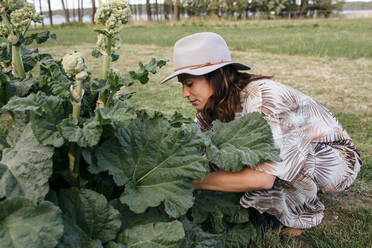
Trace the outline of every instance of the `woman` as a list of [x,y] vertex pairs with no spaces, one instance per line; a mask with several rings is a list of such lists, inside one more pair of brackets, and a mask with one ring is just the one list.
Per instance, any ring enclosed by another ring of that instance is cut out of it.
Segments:
[[194,188],[199,189],[232,192],[246,192],[239,203],[244,207],[250,208],[250,214],[255,215],[255,222],[279,222],[287,228],[286,233],[292,236],[300,234],[302,229],[310,228],[319,224],[323,217],[324,206],[317,196],[318,192],[342,191],[351,185],[360,170],[361,162],[359,154],[348,134],[329,111],[318,102],[296,90],[273,81],[270,77],[260,76],[239,72],[241,70],[250,70],[249,66],[236,62],[232,62],[228,48],[223,38],[214,33],[205,32],[191,35],[178,40],[174,47],[174,73],[162,81],[163,83],[176,76],[183,87],[183,95],[197,110],[196,120],[203,132],[212,128],[212,121],[218,119],[226,123],[252,112],[259,112],[266,119],[272,130],[275,146],[280,149],[281,162],[267,162],[260,165],[255,169],[246,168],[238,172],[215,171],[207,174],[203,180],[194,182]]

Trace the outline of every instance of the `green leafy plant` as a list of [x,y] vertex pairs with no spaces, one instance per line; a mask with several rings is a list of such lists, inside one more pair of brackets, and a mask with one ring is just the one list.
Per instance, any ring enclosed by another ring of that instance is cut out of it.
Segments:
[[[0,79],[6,90],[1,113],[2,123],[0,135],[1,152],[0,169],[0,232],[6,235],[0,235],[0,247],[218,247],[247,247],[256,236],[255,230],[249,223],[247,210],[239,206],[239,194],[193,191],[193,181],[202,179],[209,170],[209,162],[225,170],[237,171],[246,166],[254,167],[265,160],[280,160],[278,150],[274,148],[270,128],[260,114],[254,113],[229,123],[214,122],[212,131],[202,133],[197,125],[191,120],[178,113],[170,116],[157,112],[151,114],[128,105],[127,99],[131,97],[130,86],[137,82],[144,84],[149,81],[149,75],[157,72],[167,61],[152,59],[147,65],[140,62],[138,71],[130,71],[122,75],[110,67],[112,54],[103,55],[103,78],[91,78],[88,69],[79,53],[68,54],[60,61],[55,61],[51,55],[34,52],[35,61],[28,64],[25,78],[11,74],[7,67],[2,68]],[[104,5],[97,12],[101,22],[105,23],[107,30],[102,31],[106,42],[119,31],[111,22],[121,25],[129,18],[128,9],[123,1],[116,0]],[[24,5],[18,1],[1,1],[9,11]],[[37,69],[33,76],[29,71]],[[106,54],[110,49],[106,46]]]

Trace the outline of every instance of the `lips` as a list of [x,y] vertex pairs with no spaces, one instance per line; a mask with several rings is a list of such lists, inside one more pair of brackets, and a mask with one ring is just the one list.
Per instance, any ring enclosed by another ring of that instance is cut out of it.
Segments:
[[195,105],[197,101],[198,100],[193,100],[191,101],[190,99],[190,103],[193,105]]

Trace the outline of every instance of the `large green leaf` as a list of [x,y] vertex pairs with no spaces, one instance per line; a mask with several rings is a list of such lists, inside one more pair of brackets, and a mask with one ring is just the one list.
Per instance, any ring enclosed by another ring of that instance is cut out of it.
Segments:
[[105,243],[115,239],[121,225],[120,215],[118,211],[111,206],[103,195],[88,189],[82,189],[72,188],[68,190],[61,190],[59,200],[62,209],[72,221],[73,224],[78,226],[82,230],[83,230],[88,237],[92,239],[98,239]]
[[4,117],[6,119],[2,119],[2,124],[6,124],[5,123],[6,122],[7,133],[6,142],[9,145],[6,147],[14,147],[20,138],[26,126],[29,122],[29,117],[27,113],[21,112],[16,112],[12,114],[8,113],[4,112],[6,113],[3,113],[2,118]]
[[51,55],[45,54],[40,61],[40,74],[42,77],[40,83],[39,83],[45,92],[55,95],[64,99],[71,99],[70,86],[74,83],[69,80],[67,76],[65,75],[60,62],[56,62]]
[[134,116],[134,109],[123,102],[123,101],[118,100],[114,102],[114,106],[110,107],[100,108],[96,109],[96,113],[99,121],[102,125],[108,124],[112,124],[113,126],[118,127],[122,126],[128,123]]
[[30,94],[29,96],[25,97],[14,97],[11,99],[9,101],[4,107],[3,105],[3,109],[11,111],[22,112],[27,111],[31,111],[35,112],[39,114],[42,114],[42,102],[43,104],[45,94],[41,92],[37,93],[39,94]]
[[52,174],[52,159],[54,148],[40,145],[34,136],[29,123],[23,131],[16,142],[12,144],[12,148],[7,148],[3,150],[3,156],[0,162],[0,197],[5,197],[24,196],[35,202],[43,200],[49,189],[48,179]]
[[145,84],[149,81],[149,73],[155,74],[162,67],[168,62],[164,60],[157,60],[154,58],[152,58],[149,63],[145,65],[141,62],[139,62],[139,69],[136,71],[130,71],[125,75],[124,76],[124,85],[129,86],[133,84],[137,79],[140,83]]
[[35,136],[39,142],[44,145],[51,145],[56,147],[60,147],[65,143],[62,136],[56,127],[57,124],[63,119],[64,115],[64,109],[62,105],[63,103],[62,99],[54,96],[45,96],[42,103],[42,114],[33,114],[31,118],[32,128]]
[[105,245],[105,248],[126,248],[128,247],[120,243],[116,243],[116,242],[111,241]]
[[252,240],[256,240],[257,236],[257,232],[255,228],[250,224],[238,225],[231,227],[223,233],[217,234],[210,233],[203,230],[200,225],[196,225],[195,223],[192,223],[186,219],[183,223],[184,228],[186,233],[186,244],[183,246],[186,248],[192,247],[193,248],[233,248],[252,247]]
[[224,170],[236,172],[241,170],[246,166],[253,168],[259,164],[268,161],[281,161],[279,154],[279,150],[274,147],[274,144],[271,129],[265,119],[258,113],[252,113],[242,117],[238,120],[235,120],[228,123],[223,123],[219,121],[213,121],[213,130],[208,132],[208,136],[210,137],[210,143],[207,147],[206,153],[208,160],[212,162]]
[[84,122],[83,127],[78,126],[78,120],[71,117],[63,120],[58,126],[58,127],[64,138],[70,142],[75,142],[81,147],[91,147],[95,145],[99,142],[102,132],[102,128],[99,122],[94,118],[92,118]]
[[194,121],[192,118],[183,116],[181,113],[177,112],[176,111],[173,115],[165,117],[173,127],[180,127],[184,124],[186,124],[193,123]]
[[219,192],[213,191],[197,191],[195,194],[195,203],[192,209],[193,222],[198,224],[203,223],[209,216],[212,220],[211,223],[220,222],[216,219],[220,218],[227,222],[232,223],[245,223],[249,222],[249,217],[248,210],[240,206],[240,200],[242,193]]
[[29,49],[25,46],[22,45],[21,48],[22,59],[24,66],[25,72],[31,71],[35,66],[37,63],[39,59],[39,53],[38,48],[33,49]]
[[18,78],[14,80],[9,80],[6,85],[6,95],[8,99],[9,99],[14,96],[22,97],[27,95],[33,88],[35,88],[38,82],[38,78],[36,78],[32,77],[32,75],[28,73],[24,79],[20,80]]
[[220,240],[221,234],[216,234],[205,232],[200,225],[193,223],[187,219],[183,219],[183,225],[185,232],[185,244],[181,247],[186,248],[221,248]]
[[251,241],[255,239],[257,235],[257,231],[256,230],[253,226],[249,224],[244,224],[246,225],[237,225],[230,229],[222,235],[221,236],[220,241],[221,247],[227,248],[231,248],[250,247],[251,245]]
[[51,248],[56,246],[58,241],[63,234],[63,223],[60,209],[50,202],[44,201],[37,205],[35,205],[29,200],[21,197],[17,197],[0,202],[0,247],[9,248]]
[[64,229],[64,234],[57,246],[57,248],[103,248],[102,244],[100,240],[94,240],[90,238],[87,234],[76,225],[72,223],[71,219],[65,216],[63,219]]
[[121,203],[119,199],[115,199],[110,201],[110,204],[121,213],[122,224],[121,229],[122,230],[134,227],[134,226],[152,223],[161,222],[167,222],[171,221],[170,217],[159,207],[155,208],[150,208],[145,212],[141,214],[137,214],[133,212],[125,205]]
[[61,98],[54,96],[46,96],[43,92],[39,92],[36,94],[31,94],[26,97],[13,97],[3,109],[17,112],[32,111],[33,113],[31,116],[32,129],[36,138],[40,144],[47,145],[52,145],[56,147],[62,146],[64,142],[63,138],[57,129],[56,125],[63,119],[64,115],[63,101]]
[[187,125],[182,129],[172,128],[166,120],[146,120],[142,121],[137,119],[132,121],[127,128],[119,128],[116,133],[116,140],[109,140],[96,150],[97,164],[97,171],[107,171],[113,176],[115,183],[119,186],[125,185],[125,191],[121,197],[121,201],[129,206],[131,210],[137,213],[142,213],[149,207],[154,207],[164,202],[166,212],[173,217],[177,217],[186,213],[193,203],[193,187],[192,182],[195,180],[201,180],[206,172],[204,161],[198,150],[202,144],[202,135],[198,127],[194,124]]
[[118,235],[118,242],[125,244],[129,248],[175,248],[180,246],[185,236],[184,230],[181,222],[177,221],[171,222],[165,222],[151,223],[143,225],[139,225],[125,230]]

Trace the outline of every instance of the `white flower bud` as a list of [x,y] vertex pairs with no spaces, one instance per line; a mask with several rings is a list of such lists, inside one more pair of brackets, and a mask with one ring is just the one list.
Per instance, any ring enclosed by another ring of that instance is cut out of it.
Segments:
[[1,22],[0,23],[0,37],[7,38],[8,38],[9,33],[10,35],[10,30],[8,26],[5,23]]
[[10,34],[9,34],[7,38],[7,40],[11,43],[16,42],[18,38],[17,37],[16,35]]
[[8,9],[6,10],[13,11],[19,9],[23,7],[24,7],[25,3],[25,1],[23,0],[4,0],[3,6],[4,6]]
[[23,8],[17,9],[10,13],[10,24],[11,22],[13,28],[16,33],[21,33],[25,32],[28,28],[31,22],[32,21],[37,22],[41,22],[43,17],[42,15],[37,14],[32,4],[28,3],[24,3],[24,4]]
[[79,81],[81,81],[85,80],[88,76],[88,75],[87,71],[84,70],[82,71],[77,74],[76,73],[75,79]]
[[106,53],[106,47],[105,49],[106,41],[106,36],[102,35],[104,34],[100,34],[98,35],[98,39],[96,45],[96,46],[98,50],[104,53]]
[[[107,54],[106,49],[106,39],[107,39],[105,35],[99,33],[98,38],[96,45],[96,48],[103,54]],[[111,47],[111,49],[112,51],[120,49],[121,42],[121,38],[119,34],[115,34],[112,40]]]
[[97,23],[105,25],[108,32],[113,35],[118,33],[120,30],[122,25],[128,22],[130,18],[131,14],[129,6],[126,0],[112,0],[104,4],[97,9],[94,20]]
[[73,77],[77,75],[79,73],[86,70],[86,68],[83,57],[81,55],[79,52],[73,52],[75,53],[65,55],[62,60],[62,65],[64,70],[67,75]]

